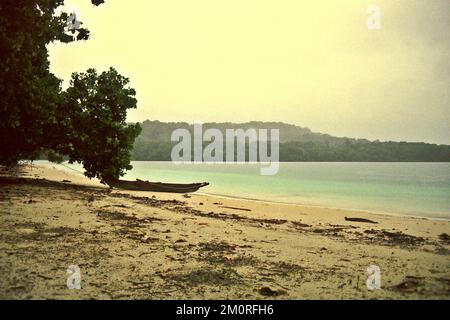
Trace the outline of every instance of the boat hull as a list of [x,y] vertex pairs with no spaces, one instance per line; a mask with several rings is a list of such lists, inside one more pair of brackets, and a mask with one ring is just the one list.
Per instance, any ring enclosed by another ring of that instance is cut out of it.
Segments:
[[185,184],[169,183],[154,182],[144,181],[137,179],[136,181],[122,180],[109,180],[105,182],[111,187],[119,189],[137,191],[167,192],[170,193],[189,193],[197,191],[201,188],[210,184],[206,182],[200,183]]

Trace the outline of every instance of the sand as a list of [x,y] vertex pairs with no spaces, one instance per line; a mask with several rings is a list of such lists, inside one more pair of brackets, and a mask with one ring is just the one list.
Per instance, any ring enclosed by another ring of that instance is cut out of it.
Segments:
[[[377,214],[366,212],[218,197],[195,193],[187,197],[175,194],[110,190],[94,180],[90,180],[79,174],[66,172],[55,166],[26,166],[14,173],[3,170],[0,177],[0,298],[5,299],[450,299],[450,221]],[[370,265],[379,266],[381,276],[381,289],[369,290],[366,283],[369,276],[367,269]],[[72,265],[80,267],[81,289],[69,289],[67,269]],[[347,221],[344,217],[366,219],[377,222]]]

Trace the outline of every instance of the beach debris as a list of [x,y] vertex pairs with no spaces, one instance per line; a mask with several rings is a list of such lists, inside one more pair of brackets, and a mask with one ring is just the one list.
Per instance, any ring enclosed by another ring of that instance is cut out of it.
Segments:
[[119,205],[112,205],[112,207],[123,208],[130,208],[126,205],[122,204],[117,204]]
[[181,201],[175,200],[160,200],[147,197],[136,196],[128,194],[120,193],[116,192],[109,195],[112,197],[117,198],[123,198],[132,200],[139,204],[148,205],[152,207],[161,208],[168,208],[166,209],[182,207],[186,203]]
[[377,236],[371,239],[380,242],[386,242],[386,244],[391,245],[416,246],[421,244],[426,240],[423,238],[405,234],[400,231],[396,232],[391,232],[384,230],[380,230],[371,229],[363,231],[364,233]]
[[291,221],[291,224],[295,226],[296,228],[300,228],[311,227],[311,225],[306,224],[299,221]]
[[42,274],[37,273],[39,274],[36,274],[36,276],[45,280],[52,280],[53,278],[54,277],[50,277]]
[[288,292],[282,289],[272,289],[266,285],[258,290],[259,293],[264,296],[273,297],[286,294]]
[[450,244],[450,237],[447,233],[443,233],[438,236],[439,240],[445,243],[446,244]]
[[328,224],[329,226],[334,228],[338,228],[342,230],[347,229],[358,229],[359,227],[351,225],[347,225],[333,224]]
[[271,267],[265,269],[277,274],[286,276],[287,274],[292,273],[296,273],[306,270],[304,269],[306,268],[301,265],[294,263],[293,263],[286,261],[280,261],[271,265]]
[[323,229],[315,228],[317,229],[313,229],[312,232],[315,233],[329,233],[331,232],[327,229]]
[[61,181],[64,183],[71,183],[71,181],[69,180],[64,179],[64,180]]
[[442,277],[434,279],[436,280],[447,286],[449,289],[449,293],[450,291],[450,280],[449,278],[445,278]]
[[217,213],[212,211],[208,212],[205,212],[181,205],[177,205],[179,206],[168,208],[179,213],[185,213],[190,214],[201,217],[214,218],[222,220],[233,220],[251,223],[266,224],[275,224],[279,225],[284,224],[288,222],[288,220],[282,219],[263,219],[247,217],[238,215],[239,214]]
[[220,208],[224,208],[237,210],[246,211],[250,211],[252,210],[247,208],[243,208],[228,206],[219,206]]
[[209,242],[205,242],[201,243],[198,245],[202,252],[212,252],[231,253],[235,253],[236,251],[237,245],[229,243],[225,241],[213,241]]
[[135,216],[131,215],[127,215],[126,213],[117,211],[97,210],[96,213],[97,217],[113,221],[114,223],[123,227],[127,232],[132,228],[136,228],[144,225],[153,223],[156,221],[162,221],[165,219],[153,217],[149,217],[139,218]]
[[404,281],[398,284],[391,287],[391,289],[405,293],[411,293],[416,291],[417,289],[421,284],[421,277],[407,276]]
[[112,211],[102,210],[98,210],[96,213],[97,216],[102,218],[106,218],[112,220],[122,220],[126,218],[126,214],[125,214],[121,212]]
[[186,198],[190,198],[192,197],[188,194],[183,194],[183,197]]
[[345,217],[345,221],[360,222],[367,223],[378,224],[378,222],[375,222],[375,221],[363,218],[353,217],[355,218],[349,217]]
[[203,268],[192,271],[188,273],[171,275],[167,276],[168,281],[174,282],[179,286],[184,284],[190,287],[194,287],[200,285],[223,285],[242,284],[243,280],[236,270],[232,268],[228,267],[217,270],[213,270],[209,268]]
[[139,240],[143,243],[145,243],[158,242],[159,240],[158,238],[152,237],[148,235],[146,235]]
[[241,249],[249,248],[249,246],[241,245],[237,245],[232,243],[228,243],[224,241],[214,241],[212,242],[203,242],[198,245],[199,251],[198,250],[199,255],[198,259],[201,261],[205,261],[211,264],[220,264],[227,267],[233,267],[247,265],[255,265],[259,262],[257,259],[250,255],[243,253]]
[[271,224],[275,224],[279,225],[287,223],[288,221],[284,219],[254,219],[252,220],[258,221],[262,223]]

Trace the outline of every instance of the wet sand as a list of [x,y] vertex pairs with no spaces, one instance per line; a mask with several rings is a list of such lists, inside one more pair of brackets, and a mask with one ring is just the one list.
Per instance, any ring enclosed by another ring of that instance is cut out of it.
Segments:
[[[3,171],[0,176],[0,298],[7,299],[303,299],[450,299],[450,221],[384,215],[340,209],[312,207],[192,194],[188,197],[178,194],[142,192],[112,191],[95,181],[48,166],[27,166],[15,173]],[[369,290],[366,284],[369,265],[378,265],[381,271],[381,290]],[[79,265],[81,276],[81,290],[67,289],[67,268],[71,265]]]

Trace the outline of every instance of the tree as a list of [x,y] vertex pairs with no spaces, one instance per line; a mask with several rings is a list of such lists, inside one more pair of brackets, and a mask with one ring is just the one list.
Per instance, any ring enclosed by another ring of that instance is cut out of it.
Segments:
[[[65,13],[55,16],[55,10],[65,2],[61,0],[1,0],[0,8],[0,164],[11,165],[22,159],[35,159],[43,152],[57,153],[74,161],[83,162],[88,177],[117,178],[130,168],[129,161],[129,150],[139,130],[138,125],[125,125],[126,109],[136,107],[135,90],[124,87],[129,80],[121,76],[113,69],[98,76],[94,70],[89,70],[85,73],[73,75],[71,86],[65,93],[61,88],[61,80],[50,73],[48,55],[46,45],[51,42],[58,41],[66,43],[79,40],[89,40],[89,30],[82,28],[70,31],[65,27],[69,16]],[[102,4],[103,0],[90,0],[95,5]]]
[[139,124],[126,124],[126,117],[127,109],[136,107],[135,90],[126,86],[129,80],[117,73],[115,69],[111,68],[97,76],[95,69],[90,69],[85,73],[76,73],[72,75],[71,85],[63,94],[63,102],[57,109],[57,122],[52,133],[56,134],[52,140],[56,142],[52,149],[61,154],[69,157],[69,162],[82,162],[89,178],[96,177],[102,179],[113,179],[123,175],[125,170],[131,169],[130,160],[130,153],[135,139],[141,131]]

